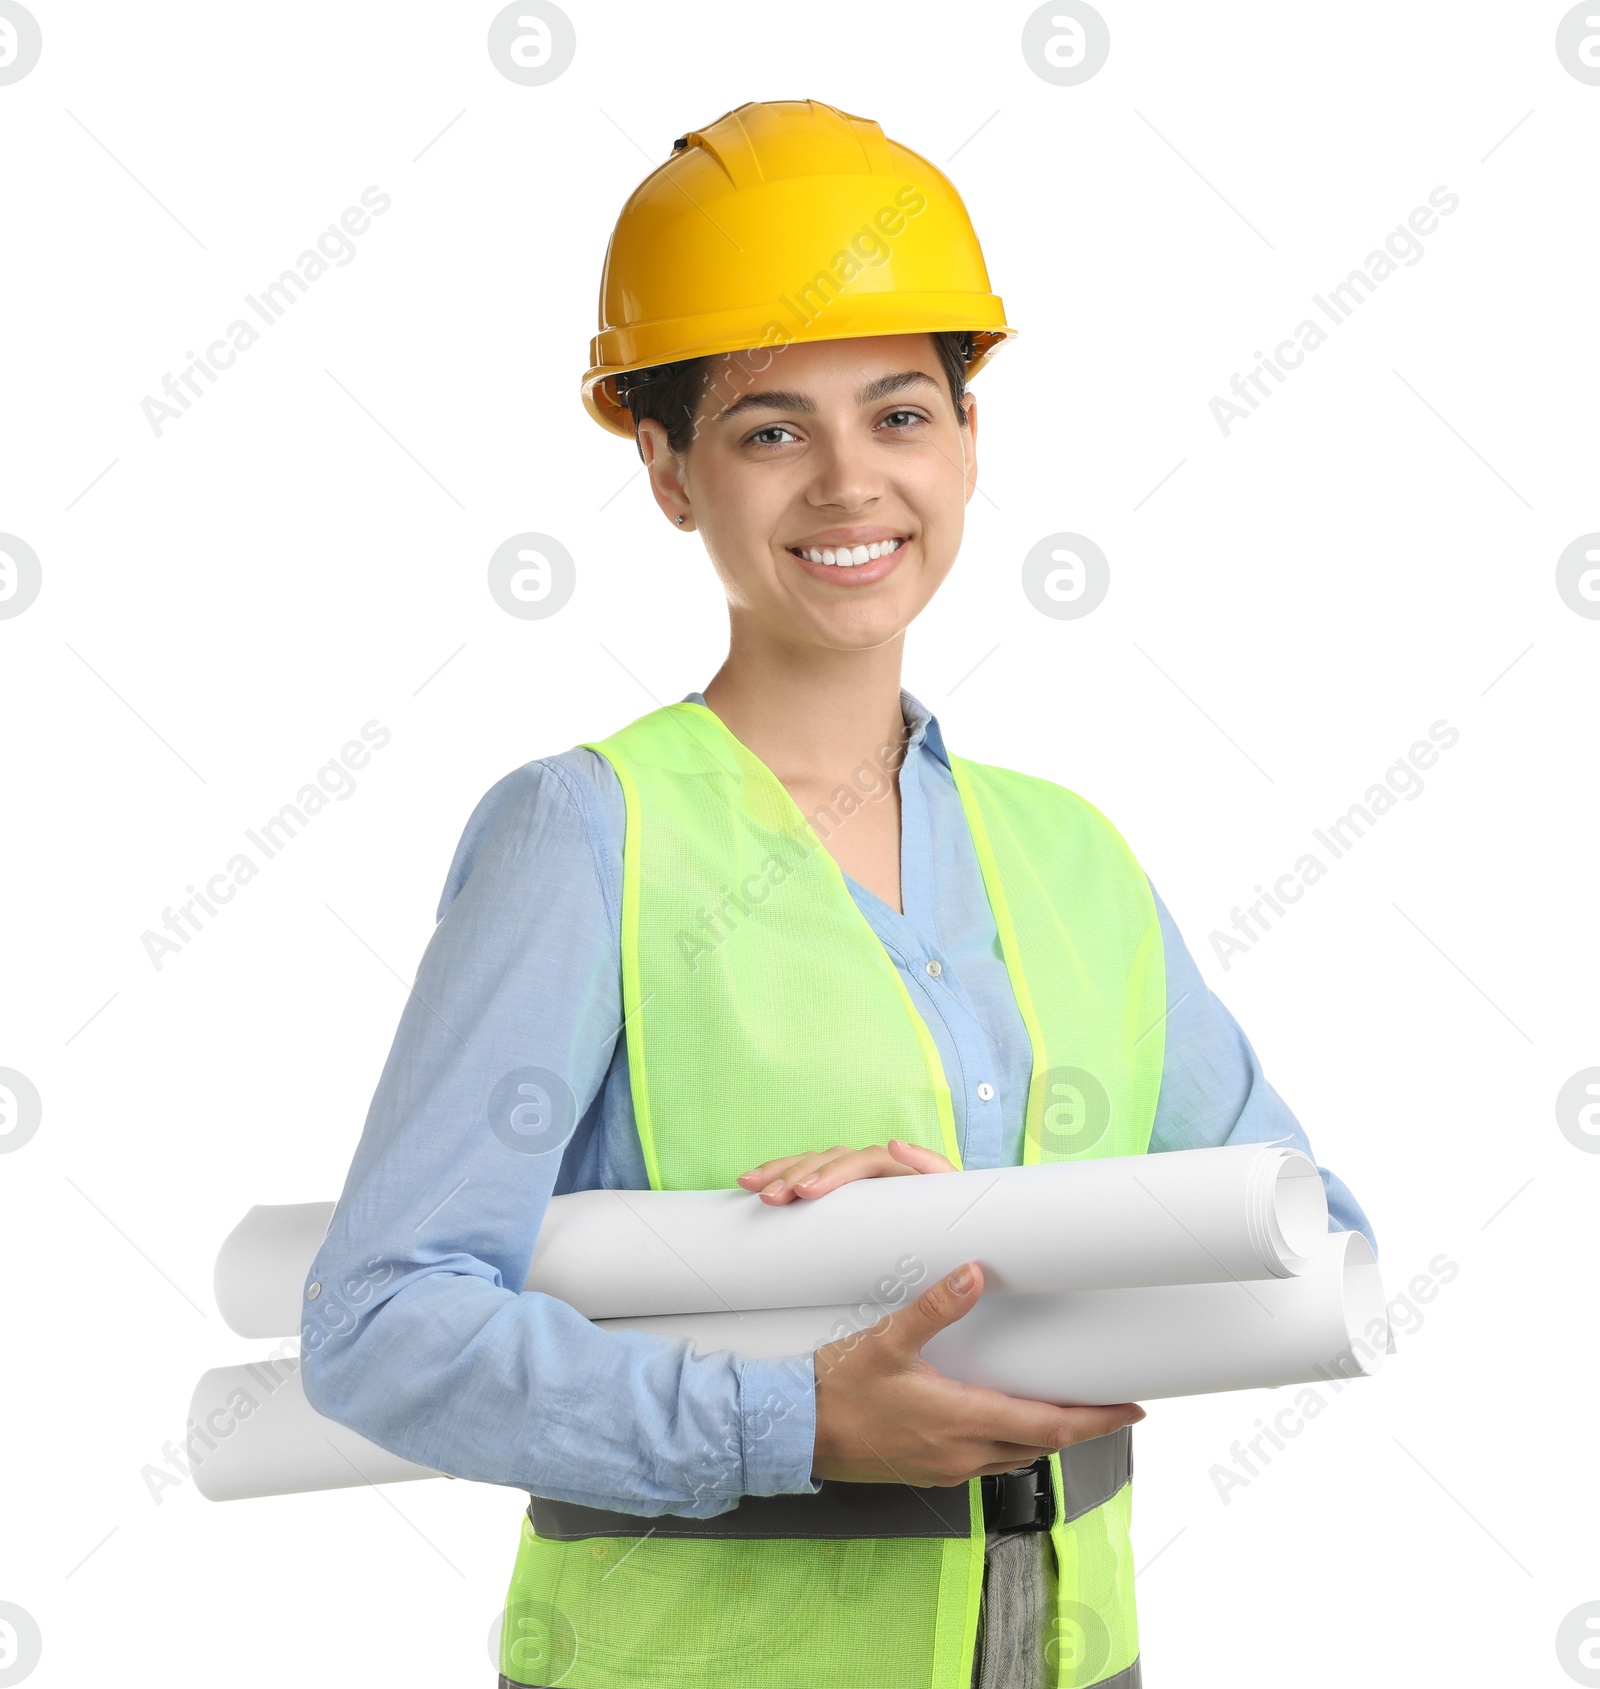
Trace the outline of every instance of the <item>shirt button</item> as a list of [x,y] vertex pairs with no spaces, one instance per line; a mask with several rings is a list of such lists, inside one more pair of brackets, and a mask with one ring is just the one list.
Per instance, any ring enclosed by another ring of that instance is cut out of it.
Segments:
[[925,970],[928,976],[934,978],[938,978],[942,972],[942,965],[937,959],[928,961]]
[[981,1101],[988,1101],[994,1099],[995,1091],[993,1085],[987,1082],[981,1082],[976,1089],[976,1094]]
[[313,1282],[308,1288],[306,1294],[308,1299],[316,1299],[321,1293],[321,1286],[320,1282]]

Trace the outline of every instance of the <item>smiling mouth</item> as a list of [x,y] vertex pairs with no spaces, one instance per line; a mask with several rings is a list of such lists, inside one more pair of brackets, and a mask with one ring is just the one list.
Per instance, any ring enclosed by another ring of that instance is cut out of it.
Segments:
[[787,548],[791,554],[811,562],[829,566],[856,567],[896,551],[906,543],[903,537],[863,546],[853,547]]

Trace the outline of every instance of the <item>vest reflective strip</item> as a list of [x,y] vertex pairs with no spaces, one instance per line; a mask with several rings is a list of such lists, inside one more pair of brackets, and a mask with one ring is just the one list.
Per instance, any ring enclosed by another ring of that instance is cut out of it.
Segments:
[[1114,1433],[1070,1446],[1059,1453],[1066,1506],[1061,1523],[1070,1523],[1108,1502],[1130,1481],[1132,1472],[1132,1427],[1124,1426]]
[[709,1519],[670,1514],[646,1516],[531,1496],[527,1514],[539,1537],[570,1542],[593,1537],[654,1535],[725,1538],[842,1539],[897,1537],[967,1537],[970,1533],[970,1508],[967,1485],[922,1488],[902,1483],[855,1483],[824,1480],[817,1494],[743,1495],[733,1509]]
[[[654,1535],[751,1539],[774,1538],[848,1539],[889,1537],[968,1536],[970,1523],[967,1486],[915,1486],[899,1483],[853,1483],[824,1480],[818,1493],[744,1497],[728,1512],[706,1519],[669,1514],[648,1516],[532,1496],[526,1513],[536,1532],[546,1540],[573,1541],[597,1537]],[[1131,1426],[1114,1433],[1070,1446],[1059,1453],[1066,1509],[1061,1523],[1070,1523],[1112,1499],[1131,1478]]]

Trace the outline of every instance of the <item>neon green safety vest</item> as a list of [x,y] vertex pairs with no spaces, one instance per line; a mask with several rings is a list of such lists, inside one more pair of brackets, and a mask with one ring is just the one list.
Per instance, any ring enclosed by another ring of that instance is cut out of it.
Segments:
[[[706,706],[683,701],[654,710],[592,747],[612,762],[626,799],[620,958],[632,1101],[652,1190],[732,1188],[740,1171],[774,1157],[902,1139],[936,1148],[961,1167],[948,1084],[937,1048],[891,959],[851,896],[840,869],[775,775]],[[584,1689],[970,1689],[985,1551],[980,1481],[968,1482],[962,1534],[829,1537],[674,1535],[651,1527],[689,1520],[594,1514],[638,1530],[553,1541],[525,1518],[503,1619],[502,1682]],[[1165,968],[1158,918],[1145,876],[1116,829],[1088,802],[1050,781],[950,756],[1014,994],[1033,1047],[1025,1121],[1025,1163],[1146,1152],[1164,1064]],[[1128,1431],[1051,1455],[1059,1586],[1046,1646],[1055,1689],[1137,1689],[1139,1665],[1129,1524]],[[745,1498],[734,1512],[696,1526],[725,1532],[739,1512],[779,1503],[799,1510],[818,1497]],[[950,1500],[952,1491],[885,1484],[884,1491]]]

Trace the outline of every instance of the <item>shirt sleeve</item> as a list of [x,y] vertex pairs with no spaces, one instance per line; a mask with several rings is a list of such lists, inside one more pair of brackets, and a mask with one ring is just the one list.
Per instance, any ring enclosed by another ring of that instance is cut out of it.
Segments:
[[733,1508],[741,1494],[810,1493],[816,1410],[811,1355],[752,1360],[727,1350],[698,1356],[688,1338],[600,1329],[563,1300],[521,1288],[567,1149],[593,1131],[622,1021],[617,933],[577,786],[550,760],[528,764],[492,787],[472,813],[450,869],[437,925],[421,961],[326,1237],[308,1274],[302,1306],[302,1380],[311,1407],[385,1448],[440,1472],[609,1510],[708,1518]]
[[[1307,1135],[1288,1106],[1268,1082],[1252,1046],[1230,1012],[1207,987],[1168,910],[1152,886],[1164,941],[1168,1005],[1164,1070],[1150,1146],[1151,1152],[1256,1142],[1288,1143],[1315,1160]],[[1377,1254],[1376,1234],[1358,1202],[1337,1174],[1318,1166],[1328,1198],[1331,1231],[1361,1231]]]

